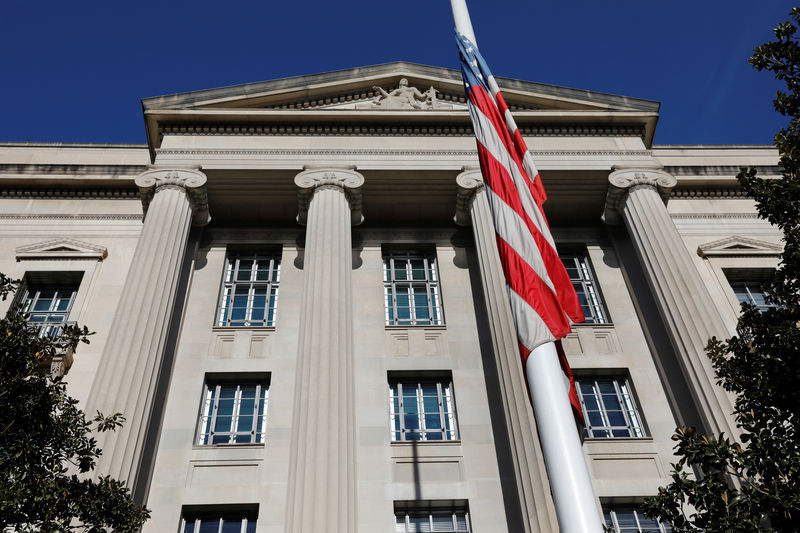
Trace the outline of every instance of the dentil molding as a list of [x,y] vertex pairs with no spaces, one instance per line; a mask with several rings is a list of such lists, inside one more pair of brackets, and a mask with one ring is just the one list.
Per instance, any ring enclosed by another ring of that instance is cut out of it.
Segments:
[[206,226],[210,221],[206,184],[207,178],[205,174],[195,169],[151,169],[136,177],[135,182],[139,190],[145,216],[149,206],[155,194],[161,189],[179,189],[184,190],[190,202],[194,216],[193,224],[197,226]]

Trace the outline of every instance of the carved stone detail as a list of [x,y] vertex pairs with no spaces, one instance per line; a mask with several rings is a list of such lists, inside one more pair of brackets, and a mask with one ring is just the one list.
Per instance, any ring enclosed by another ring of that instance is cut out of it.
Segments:
[[206,184],[207,178],[205,174],[195,169],[151,169],[137,176],[135,183],[139,190],[145,216],[156,192],[163,189],[183,189],[189,199],[193,214],[193,226],[206,226],[210,221]]
[[351,225],[360,225],[363,221],[361,188],[365,181],[363,175],[352,169],[330,168],[320,168],[318,169],[309,169],[302,172],[295,177],[295,183],[298,187],[298,213],[297,220],[299,224],[306,225],[309,205],[314,194],[317,190],[334,188],[342,190],[346,196],[351,212]]
[[677,179],[670,174],[659,169],[651,168],[622,168],[615,166],[613,171],[608,177],[609,185],[604,213],[602,217],[604,222],[608,224],[618,224],[621,220],[620,216],[623,203],[631,191],[641,188],[651,188],[656,190],[666,205],[672,190],[677,184]]
[[458,188],[456,203],[456,210],[454,218],[454,222],[460,226],[467,226],[471,225],[471,217],[470,208],[476,194],[484,185],[482,175],[480,169],[472,169],[464,168],[464,171],[456,177],[456,181]]
[[[401,78],[397,88],[388,91],[378,86],[372,87],[376,94],[369,106],[383,109],[396,110],[404,109],[409,110],[453,109],[453,105],[449,103],[444,103],[437,99],[437,90],[432,86],[424,93],[415,87],[410,87],[406,78]],[[357,104],[357,108],[366,106]]]

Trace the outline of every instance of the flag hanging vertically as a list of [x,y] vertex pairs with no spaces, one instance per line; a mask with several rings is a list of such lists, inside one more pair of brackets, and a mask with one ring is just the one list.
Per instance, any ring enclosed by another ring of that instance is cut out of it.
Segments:
[[[476,137],[480,164],[495,228],[499,255],[506,281],[511,309],[517,332],[523,367],[532,350],[543,344],[561,339],[570,332],[570,322],[579,323],[585,320],[574,287],[558,255],[542,206],[547,198],[537,169],[495,80],[474,43],[461,33],[457,33],[462,73],[469,110]],[[572,376],[563,353],[559,348],[560,363],[569,381],[569,398],[577,421],[583,420]]]

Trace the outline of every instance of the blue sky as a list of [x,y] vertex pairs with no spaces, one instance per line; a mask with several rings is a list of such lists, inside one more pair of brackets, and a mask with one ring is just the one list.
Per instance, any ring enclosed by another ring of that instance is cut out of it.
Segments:
[[[401,60],[453,68],[458,66],[448,0],[303,2],[192,1],[128,2],[4,0],[2,12],[0,79],[0,141],[63,142],[146,142],[139,99],[146,97]],[[771,100],[778,85],[769,74],[755,72],[746,62],[754,46],[772,38],[772,28],[789,13],[793,3],[781,0],[743,1],[706,0],[659,2],[618,0],[614,2],[547,2],[531,0],[469,1],[477,42],[495,75],[661,101],[662,105],[656,144],[767,144],[785,120],[772,110]]]

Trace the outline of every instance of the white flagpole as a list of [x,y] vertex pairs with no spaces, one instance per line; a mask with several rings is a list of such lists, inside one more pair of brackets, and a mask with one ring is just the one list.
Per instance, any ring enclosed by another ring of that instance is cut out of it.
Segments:
[[[561,533],[603,533],[603,523],[599,510],[569,401],[568,386],[560,364],[555,344],[549,341],[533,350],[526,362],[525,371],[533,404],[534,412]],[[465,0],[451,0],[451,4],[456,30],[477,45]]]

